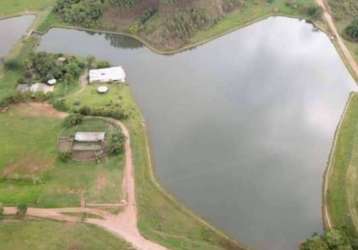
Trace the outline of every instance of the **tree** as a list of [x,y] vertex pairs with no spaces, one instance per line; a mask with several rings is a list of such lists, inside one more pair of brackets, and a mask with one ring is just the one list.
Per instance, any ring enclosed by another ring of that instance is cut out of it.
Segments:
[[358,19],[354,20],[353,20],[350,25],[348,25],[345,29],[345,33],[348,38],[356,42],[358,42]]
[[4,214],[4,209],[2,203],[0,203],[0,220],[3,218]]
[[21,203],[17,205],[17,211],[16,215],[20,218],[22,218],[26,215],[27,211],[27,205],[23,203]]
[[122,153],[124,149],[125,136],[121,133],[114,133],[110,139],[109,148],[109,150],[108,148],[110,154],[115,155]]

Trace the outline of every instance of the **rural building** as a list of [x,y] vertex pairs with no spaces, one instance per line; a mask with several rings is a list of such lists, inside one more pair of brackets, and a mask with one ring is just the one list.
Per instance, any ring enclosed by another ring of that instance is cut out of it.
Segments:
[[125,82],[126,76],[124,69],[120,66],[116,66],[118,67],[114,67],[99,69],[93,69],[89,71],[89,81],[90,83],[97,82],[103,82],[101,83],[114,81],[117,82]]
[[77,132],[74,137],[73,143],[72,146],[72,158],[76,160],[94,160],[99,159],[103,157],[105,153],[105,132]]
[[17,91],[21,93],[31,92],[34,93],[42,93],[46,94],[54,91],[54,86],[49,86],[45,84],[41,83],[36,83],[31,85],[23,84],[19,84],[17,87]]

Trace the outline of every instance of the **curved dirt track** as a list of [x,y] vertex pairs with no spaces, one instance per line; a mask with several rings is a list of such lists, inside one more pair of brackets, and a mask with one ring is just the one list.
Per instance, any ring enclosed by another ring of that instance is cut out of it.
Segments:
[[[74,216],[67,215],[63,213],[82,213],[84,212],[96,215],[103,219],[86,218],[83,222],[96,225],[108,231],[132,244],[133,247],[140,250],[166,250],[166,248],[158,244],[144,238],[140,233],[137,226],[138,219],[137,212],[135,190],[134,167],[129,132],[125,125],[120,121],[108,118],[101,118],[113,123],[120,127],[126,138],[125,147],[125,162],[122,185],[123,196],[125,199],[122,211],[117,214],[112,214],[104,210],[97,208],[76,207],[72,208],[55,208],[51,209],[41,208],[29,208],[27,211],[27,215],[29,216],[60,221],[75,222],[79,222],[81,218]],[[6,215],[11,215],[16,214],[16,207],[5,207],[4,211]]]
[[327,24],[331,33],[336,41],[338,46],[342,53],[346,61],[350,66],[356,79],[358,78],[358,64],[355,60],[351,53],[344,42],[338,31],[333,18],[330,12],[330,10],[328,4],[326,0],[315,0],[318,5],[323,9],[323,16],[324,20]]

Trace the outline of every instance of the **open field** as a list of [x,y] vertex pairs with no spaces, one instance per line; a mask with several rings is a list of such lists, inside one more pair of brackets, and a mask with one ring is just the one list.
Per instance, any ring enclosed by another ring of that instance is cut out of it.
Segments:
[[340,228],[344,226],[352,236],[356,235],[358,227],[358,216],[357,212],[358,206],[357,200],[358,188],[356,179],[358,172],[358,94],[353,94],[345,116],[343,120],[341,128],[338,132],[336,140],[337,140],[336,149],[333,153],[331,170],[328,179],[329,183],[328,185],[327,200],[328,210],[333,226]]
[[25,249],[48,250],[62,250],[66,249],[71,250],[120,250],[132,250],[134,249],[127,243],[119,239],[111,234],[96,227],[80,223],[65,223],[43,220],[25,220],[21,221],[8,219],[1,223],[0,224],[0,249],[24,250]]
[[47,8],[52,6],[55,2],[57,0],[37,0],[33,1],[27,0],[1,0],[0,7],[0,17],[3,16],[7,16],[12,15],[26,11],[42,11]]
[[0,161],[2,179],[0,183],[0,202],[8,205],[12,205],[23,202],[32,206],[49,207],[79,206],[81,196],[88,202],[97,203],[119,202],[122,176],[123,155],[108,158],[99,164],[93,163],[83,163],[71,161],[62,163],[57,157],[57,139],[62,130],[62,118],[35,116],[14,107],[5,113],[0,113],[0,142],[3,146]]
[[[350,24],[350,23],[354,18],[358,18],[358,5],[357,1],[353,0],[344,0],[337,2],[339,1],[331,0],[326,0],[329,4],[331,11],[336,23],[336,25],[339,31],[343,38],[345,38],[344,31],[345,27]],[[357,62],[358,62],[358,43],[347,40],[345,40],[345,42],[348,48],[351,52]]]

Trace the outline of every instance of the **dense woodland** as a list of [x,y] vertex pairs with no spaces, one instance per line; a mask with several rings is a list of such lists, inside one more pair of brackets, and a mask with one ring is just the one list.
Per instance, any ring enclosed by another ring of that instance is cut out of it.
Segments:
[[[269,6],[273,4],[276,0],[185,0],[83,0],[58,0],[54,10],[57,15],[64,21],[71,24],[92,28],[98,28],[119,31],[126,31],[140,36],[153,43],[162,47],[178,47],[182,46],[186,43],[199,31],[208,29],[218,22],[225,16],[233,11],[245,8],[249,5],[262,4],[263,2]],[[286,0],[287,7],[295,10],[312,19],[318,19],[321,14],[321,9],[314,5],[294,0]]]

